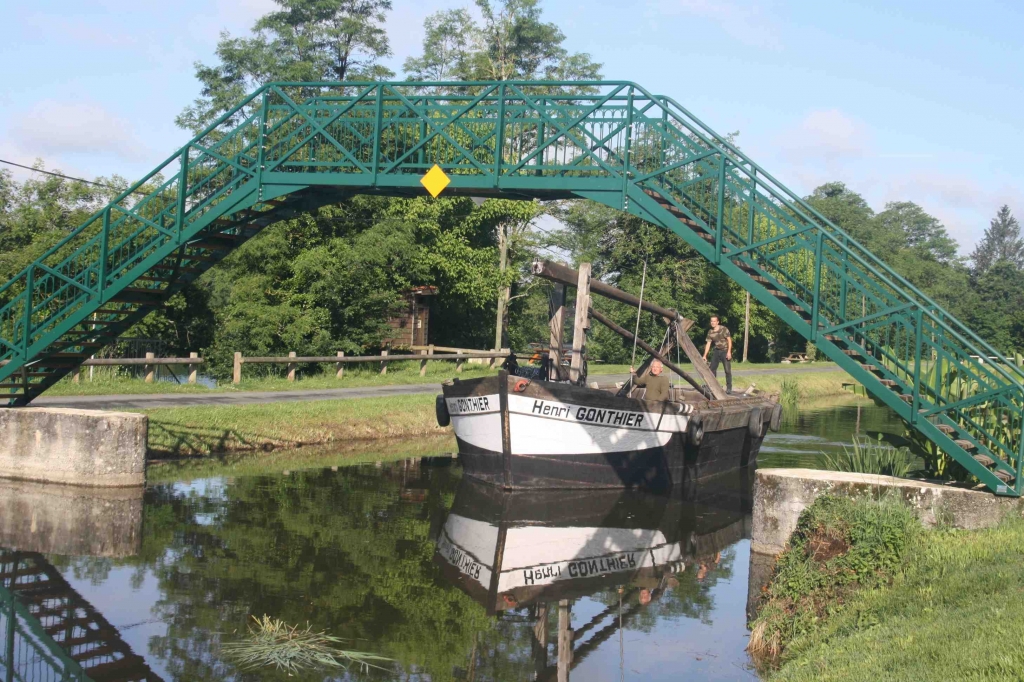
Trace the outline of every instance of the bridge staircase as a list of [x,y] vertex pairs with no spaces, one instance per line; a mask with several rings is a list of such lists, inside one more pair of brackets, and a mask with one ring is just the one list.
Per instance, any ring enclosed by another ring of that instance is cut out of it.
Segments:
[[25,405],[270,223],[358,193],[421,197],[421,179],[435,164],[448,175],[448,195],[530,199],[587,198],[629,212],[675,233],[812,343],[921,434],[997,494],[1019,496],[1024,490],[1024,388],[1021,370],[678,103],[628,82],[482,82],[478,83],[285,83],[264,85],[0,289],[0,388],[9,406]]

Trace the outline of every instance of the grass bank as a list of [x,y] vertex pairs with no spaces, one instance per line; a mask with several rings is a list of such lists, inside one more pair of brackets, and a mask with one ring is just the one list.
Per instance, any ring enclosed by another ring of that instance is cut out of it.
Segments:
[[[387,374],[381,375],[377,363],[356,365],[346,368],[342,379],[337,378],[332,367],[330,371],[299,373],[296,381],[290,383],[283,374],[253,376],[258,369],[250,368],[250,375],[237,385],[221,381],[214,385],[190,384],[164,380],[148,383],[142,380],[118,375],[107,368],[96,368],[93,379],[89,380],[87,371],[83,371],[80,383],[75,383],[68,377],[60,381],[46,392],[51,396],[177,394],[248,392],[272,392],[302,390],[316,390],[430,383],[437,383],[456,376],[467,379],[496,374],[497,370],[481,364],[465,364],[462,374],[456,374],[454,364],[443,362],[428,363],[426,376],[420,376],[419,361],[390,361]],[[744,388],[752,382],[768,390],[780,390],[781,382],[772,371],[782,376],[790,369],[809,367],[805,365],[735,363],[734,368],[736,387]],[[629,373],[629,365],[594,364],[590,368],[590,376],[598,380],[600,376]],[[830,372],[829,376],[818,384],[840,391],[842,386],[836,387]],[[789,375],[809,378],[823,373],[792,371]],[[815,363],[813,367],[835,367],[830,363]],[[813,382],[801,380],[813,394]],[[756,373],[744,376],[748,372]]]
[[265,475],[285,475],[305,469],[319,469],[365,463],[376,463],[452,453],[455,448],[455,440],[448,432],[402,440],[352,441],[330,445],[260,451],[247,451],[212,455],[160,460],[152,462],[147,471],[147,481],[151,483],[178,482],[211,477]]
[[184,457],[227,452],[256,451],[335,443],[342,444],[368,440],[407,439],[444,434],[448,431],[437,426],[434,411],[435,395],[409,395],[351,400],[335,400],[225,406],[201,406],[144,410],[149,417],[149,449],[152,457]]
[[788,550],[780,558],[757,619],[752,624],[751,650],[766,663],[773,658],[778,667],[767,672],[771,680],[794,682],[829,680],[1020,680],[1024,662],[1020,637],[1024,624],[1024,520],[1014,519],[997,528],[983,531],[924,530],[899,500],[851,500],[823,497],[804,513]]

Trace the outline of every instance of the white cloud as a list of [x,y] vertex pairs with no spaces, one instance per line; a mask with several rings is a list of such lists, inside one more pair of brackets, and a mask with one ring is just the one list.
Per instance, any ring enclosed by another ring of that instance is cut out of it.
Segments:
[[872,144],[870,132],[865,125],[838,109],[834,108],[810,111],[797,126],[783,134],[780,146],[786,156],[795,161],[810,162],[821,162],[833,166],[842,162],[863,157],[870,153]]
[[69,102],[54,100],[45,100],[39,102],[20,115],[15,117],[9,127],[8,135],[13,144],[27,155],[41,157],[57,157],[67,154],[102,154],[130,162],[143,160],[148,157],[147,148],[130,123],[94,102]]
[[760,0],[655,0],[645,14],[648,18],[663,20],[665,15],[687,15],[699,17],[718,25],[726,34],[747,45],[781,51],[782,46],[777,27],[768,10]]

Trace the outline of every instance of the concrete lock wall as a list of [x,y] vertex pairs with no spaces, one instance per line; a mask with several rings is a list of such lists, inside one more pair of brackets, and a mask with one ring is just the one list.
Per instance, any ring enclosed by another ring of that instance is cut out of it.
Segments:
[[127,557],[137,554],[141,547],[144,487],[98,488],[0,479],[0,546],[13,550],[75,556]]
[[52,482],[97,487],[141,486],[145,484],[145,458],[147,442],[148,420],[145,415],[127,413],[57,408],[17,408],[0,410],[0,477],[34,481]]
[[1008,514],[1024,515],[1024,499],[994,496],[991,492],[933,483],[875,475],[807,469],[759,469],[755,476],[751,545],[752,553],[775,555],[784,549],[796,527],[799,514],[825,492],[849,496],[880,495],[890,491],[901,496],[915,511],[925,526],[943,525],[954,528],[973,529],[995,526]]

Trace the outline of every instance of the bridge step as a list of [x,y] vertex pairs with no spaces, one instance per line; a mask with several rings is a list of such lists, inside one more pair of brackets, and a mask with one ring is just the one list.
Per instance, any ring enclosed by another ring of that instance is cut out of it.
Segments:
[[891,388],[898,388],[898,385],[896,381],[888,379],[879,379],[879,383],[880,383],[884,386]]
[[1000,480],[1008,484],[1012,482],[1015,478],[1015,476],[1004,470],[993,470],[993,474]]
[[955,428],[949,425],[945,424],[938,424],[937,427],[940,431],[947,435],[954,433],[956,430]]
[[954,440],[954,443],[966,451],[976,450],[976,446],[971,442],[967,440]]
[[984,454],[976,454],[972,457],[985,467],[990,468],[995,465],[995,460],[989,456]]

